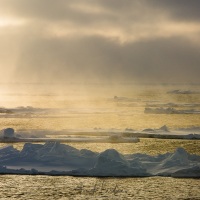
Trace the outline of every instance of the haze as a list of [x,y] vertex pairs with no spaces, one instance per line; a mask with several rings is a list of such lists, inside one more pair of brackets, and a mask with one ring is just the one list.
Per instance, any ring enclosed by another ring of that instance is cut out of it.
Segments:
[[61,0],[0,0],[0,64],[1,82],[64,82],[68,81],[75,82],[80,81],[99,82],[104,81],[111,82],[130,81],[149,82],[164,82],[199,83],[200,65],[200,1],[196,0],[189,1],[185,0],[180,1],[176,0],[136,0],[132,1],[126,0],[75,0],[71,1]]

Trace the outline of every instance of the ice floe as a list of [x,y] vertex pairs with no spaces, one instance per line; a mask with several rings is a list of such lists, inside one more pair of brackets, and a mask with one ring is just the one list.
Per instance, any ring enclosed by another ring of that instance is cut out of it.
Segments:
[[[44,142],[49,141],[56,142],[54,141],[63,142],[80,142],[103,143],[135,143],[140,141],[140,138],[151,138],[174,139],[193,139],[200,140],[200,127],[196,127],[180,128],[172,130],[166,125],[161,126],[163,127],[157,128],[146,128],[142,130],[136,130],[131,128],[121,129],[116,129],[112,128],[108,129],[99,128],[89,129],[82,129],[48,130],[28,130],[22,129],[24,130],[18,130],[14,131],[14,129],[10,128],[4,129],[0,131],[0,142]],[[7,137],[7,132],[9,130],[13,133]]]
[[[184,148],[177,148],[174,152],[155,156],[151,156],[146,154],[135,154],[123,155],[114,149],[108,149],[100,153],[90,151],[86,149],[82,150],[77,149],[68,145],[57,143],[59,142],[48,142],[43,145],[41,144],[36,144],[26,143],[21,151],[16,150],[11,145],[0,149],[0,174],[36,174],[59,175],[89,176],[102,176],[131,177],[160,176],[183,177],[200,177],[200,156],[187,153]],[[48,167],[49,171],[39,170],[41,166]],[[58,170],[62,167],[67,170]]]
[[200,91],[196,91],[186,90],[182,90],[176,89],[178,90],[173,90],[166,92],[169,94],[200,94]]
[[170,107],[166,108],[161,107],[159,108],[154,108],[146,107],[144,111],[144,113],[149,114],[200,114],[200,110],[191,109],[189,110],[178,110],[174,108]]

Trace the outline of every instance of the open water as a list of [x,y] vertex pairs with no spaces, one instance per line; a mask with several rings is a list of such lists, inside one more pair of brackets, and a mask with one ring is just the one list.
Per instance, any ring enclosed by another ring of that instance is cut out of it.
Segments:
[[[171,129],[188,128],[200,126],[200,114],[144,114],[144,108],[149,104],[153,104],[162,105],[168,103],[175,103],[179,105],[177,109],[188,109],[186,104],[194,104],[191,109],[200,110],[200,94],[169,94],[168,91],[176,89],[199,91],[199,86],[193,85],[164,85],[160,86],[154,85],[144,85],[140,86],[126,85],[73,85],[60,86],[55,84],[50,87],[46,85],[30,84],[15,84],[11,85],[1,85],[0,107],[8,108],[12,108],[20,106],[31,106],[35,108],[49,108],[58,109],[59,112],[44,113],[40,114],[36,113],[26,115],[20,114],[11,116],[0,113],[0,129],[11,127],[18,131],[22,129],[35,130],[33,129],[54,130],[70,129],[77,130],[81,130],[98,128],[107,129],[118,129],[122,130],[129,128],[139,130],[147,128],[158,128],[166,124]],[[61,176],[57,177],[53,176],[42,176],[0,175],[0,199],[106,199],[200,199],[200,179],[181,179],[157,177],[149,178],[90,178]],[[178,147],[183,147],[190,153],[200,154],[200,142],[193,140],[171,140],[149,139],[141,139],[141,142],[130,144],[107,144],[75,143],[69,144],[79,149],[85,148],[99,152],[112,147],[122,153],[146,153],[154,155],[167,152],[172,152]],[[127,100],[120,101],[116,101],[113,96],[123,97]],[[21,150],[23,143],[18,143],[13,146]],[[65,112],[60,112],[61,108]],[[7,145],[1,143],[0,146]]]

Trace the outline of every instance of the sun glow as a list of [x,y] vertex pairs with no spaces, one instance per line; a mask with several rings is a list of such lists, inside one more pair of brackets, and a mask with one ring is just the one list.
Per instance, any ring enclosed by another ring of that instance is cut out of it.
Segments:
[[6,18],[0,18],[0,27],[13,26],[18,26],[23,24],[24,22],[25,21],[20,19]]

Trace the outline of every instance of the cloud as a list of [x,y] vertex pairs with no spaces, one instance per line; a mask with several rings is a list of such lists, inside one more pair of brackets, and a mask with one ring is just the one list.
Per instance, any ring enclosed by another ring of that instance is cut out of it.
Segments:
[[53,79],[61,81],[70,80],[114,80],[165,81],[199,81],[197,74],[199,74],[200,30],[199,14],[198,10],[200,2],[196,0],[192,1],[165,0],[161,1],[151,0],[137,0],[133,1],[125,0],[121,1],[117,0],[78,0],[70,1],[60,0],[56,1],[52,0],[17,0],[1,0],[0,5],[0,25],[0,40],[1,44],[0,49],[0,65],[4,72],[11,71],[15,68],[14,75],[16,80],[29,81],[49,81]]
[[200,14],[199,10],[200,4],[199,0],[187,1],[189,0],[182,0],[181,2],[178,0],[165,0],[161,1],[157,0],[150,0],[149,3],[151,5],[154,7],[156,7],[162,11],[166,11],[170,14],[172,19],[174,20],[183,21],[200,22]]
[[[81,79],[88,80],[88,78],[92,80],[126,80],[138,81],[142,80],[147,81],[162,81],[166,82],[173,81],[198,81],[198,75],[200,72],[199,66],[200,60],[198,48],[192,45],[188,39],[187,43],[184,38],[170,38],[162,39],[146,40],[142,42],[133,42],[122,45],[111,40],[100,37],[81,37],[79,38],[64,38],[60,39],[56,38],[48,40],[47,39],[30,41],[26,48],[25,48],[19,63],[18,74],[24,77],[33,78],[37,80],[60,80],[64,81],[83,80]],[[27,75],[31,74],[31,77]]]
[[[19,20],[25,20],[28,24],[27,29],[31,26],[39,30],[41,26],[46,27],[46,35],[68,36],[71,35],[100,35],[106,37],[118,39],[119,42],[126,42],[140,40],[149,37],[166,37],[174,36],[174,34],[187,36],[191,33],[199,34],[200,29],[199,19],[198,15],[189,14],[192,10],[196,10],[198,3],[188,3],[180,4],[177,0],[173,1],[138,0],[134,1],[124,0],[125,1],[113,0],[98,0],[94,1],[90,0],[76,0],[69,2],[62,0],[55,1],[51,0],[42,0],[44,1],[34,0],[29,1],[23,0],[2,0],[0,10],[2,14],[8,17],[14,17]],[[196,16],[195,20],[186,23],[184,12],[191,16]],[[176,21],[182,17],[182,21]],[[180,15],[177,13],[184,13]]]

